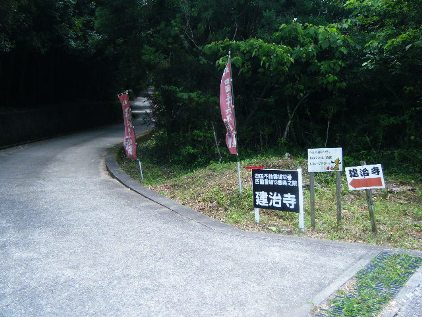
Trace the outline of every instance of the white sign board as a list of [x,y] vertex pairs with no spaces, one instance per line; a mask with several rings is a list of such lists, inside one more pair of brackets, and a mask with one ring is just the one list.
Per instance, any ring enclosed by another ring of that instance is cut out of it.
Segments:
[[374,165],[369,165],[350,167],[346,167],[345,169],[349,190],[361,190],[368,189],[385,188],[385,185],[381,163]]
[[343,169],[342,148],[317,148],[315,149],[308,149],[308,172],[321,172],[342,171]]

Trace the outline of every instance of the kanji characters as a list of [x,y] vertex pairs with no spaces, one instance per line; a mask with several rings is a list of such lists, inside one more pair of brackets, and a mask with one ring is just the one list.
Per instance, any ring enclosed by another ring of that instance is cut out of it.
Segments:
[[349,175],[351,178],[358,177],[359,177],[359,174],[357,169],[355,168],[349,170]]
[[289,193],[283,195],[283,202],[288,208],[293,209],[295,207],[296,201],[296,196]]
[[268,206],[268,196],[267,192],[261,191],[255,193],[256,204],[263,207]]
[[281,207],[282,199],[281,195],[278,193],[274,192],[270,192],[268,197],[269,197],[270,200],[269,203],[270,206],[279,207]]

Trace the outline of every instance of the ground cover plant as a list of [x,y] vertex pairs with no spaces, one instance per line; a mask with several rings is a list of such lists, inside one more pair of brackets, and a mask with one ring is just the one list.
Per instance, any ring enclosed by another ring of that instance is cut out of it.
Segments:
[[[262,210],[260,223],[256,224],[254,219],[250,171],[242,168],[241,175],[244,188],[243,193],[239,196],[235,161],[224,160],[220,163],[214,162],[196,168],[166,160],[157,151],[157,138],[150,136],[139,141],[141,157],[144,169],[144,185],[166,196],[220,221],[248,230],[288,234],[302,234],[310,237],[366,243],[402,248],[422,250],[422,183],[417,175],[392,174],[385,169],[387,188],[373,191],[375,206],[375,214],[378,231],[376,235],[372,233],[366,200],[365,191],[348,191],[345,176],[342,177],[342,223],[338,227],[336,220],[335,187],[335,175],[328,173],[316,173],[316,230],[310,230],[309,199],[309,179],[305,157],[306,153],[293,155],[286,153],[251,154],[242,160],[242,166],[251,165],[262,165],[268,168],[293,169],[302,167],[304,175],[305,221],[306,230],[303,234],[298,231],[297,213]],[[121,168],[134,178],[139,179],[139,171],[137,163],[124,158],[121,148],[117,155]],[[357,163],[353,159],[345,157],[345,167]]]
[[348,316],[352,317],[369,316],[376,316],[389,301],[395,296],[410,277],[422,264],[422,258],[403,254],[392,254],[384,252],[376,257],[363,269],[358,272],[354,278],[345,285],[325,303],[314,312],[314,316],[319,317],[325,317]]

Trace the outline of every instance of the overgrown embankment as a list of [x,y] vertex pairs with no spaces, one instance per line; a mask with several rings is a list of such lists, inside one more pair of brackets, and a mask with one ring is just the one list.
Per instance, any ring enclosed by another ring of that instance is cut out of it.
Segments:
[[[368,243],[387,246],[422,250],[422,183],[418,175],[402,174],[392,174],[389,170],[385,170],[387,185],[386,189],[374,190],[375,214],[378,232],[375,236],[371,230],[365,192],[361,191],[349,192],[344,175],[342,181],[342,224],[338,228],[336,220],[335,187],[335,175],[330,173],[317,173],[316,178],[316,230],[310,230],[309,202],[309,176],[307,172],[306,160],[301,156],[293,156],[282,153],[271,154],[251,155],[247,158],[242,159],[242,165],[263,165],[267,168],[295,169],[301,166],[304,172],[305,194],[305,224],[307,229],[304,234],[309,237]],[[236,163],[228,161],[220,163],[215,162],[205,166],[193,169],[181,164],[170,163],[156,152],[156,138],[151,137],[140,140],[140,149],[145,176],[144,185],[166,196],[220,221],[234,225],[245,230],[262,231],[286,234],[298,234],[297,213],[262,211],[260,224],[256,224],[254,220],[250,171],[242,169],[241,175],[244,186],[243,194],[239,195],[237,186]],[[136,162],[126,160],[121,150],[118,154],[119,163],[126,172],[133,177],[139,179],[139,170]],[[352,158],[345,158],[345,167],[355,163]]]

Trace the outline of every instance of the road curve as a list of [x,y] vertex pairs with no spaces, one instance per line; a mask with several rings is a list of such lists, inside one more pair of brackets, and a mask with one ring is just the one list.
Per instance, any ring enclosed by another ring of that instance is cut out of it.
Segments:
[[361,245],[242,232],[236,229],[221,229],[181,215],[126,188],[107,173],[104,162],[107,148],[121,141],[123,132],[120,125],[57,138],[0,151],[0,316],[264,316],[306,316],[314,303],[322,300],[378,252],[377,248]]

